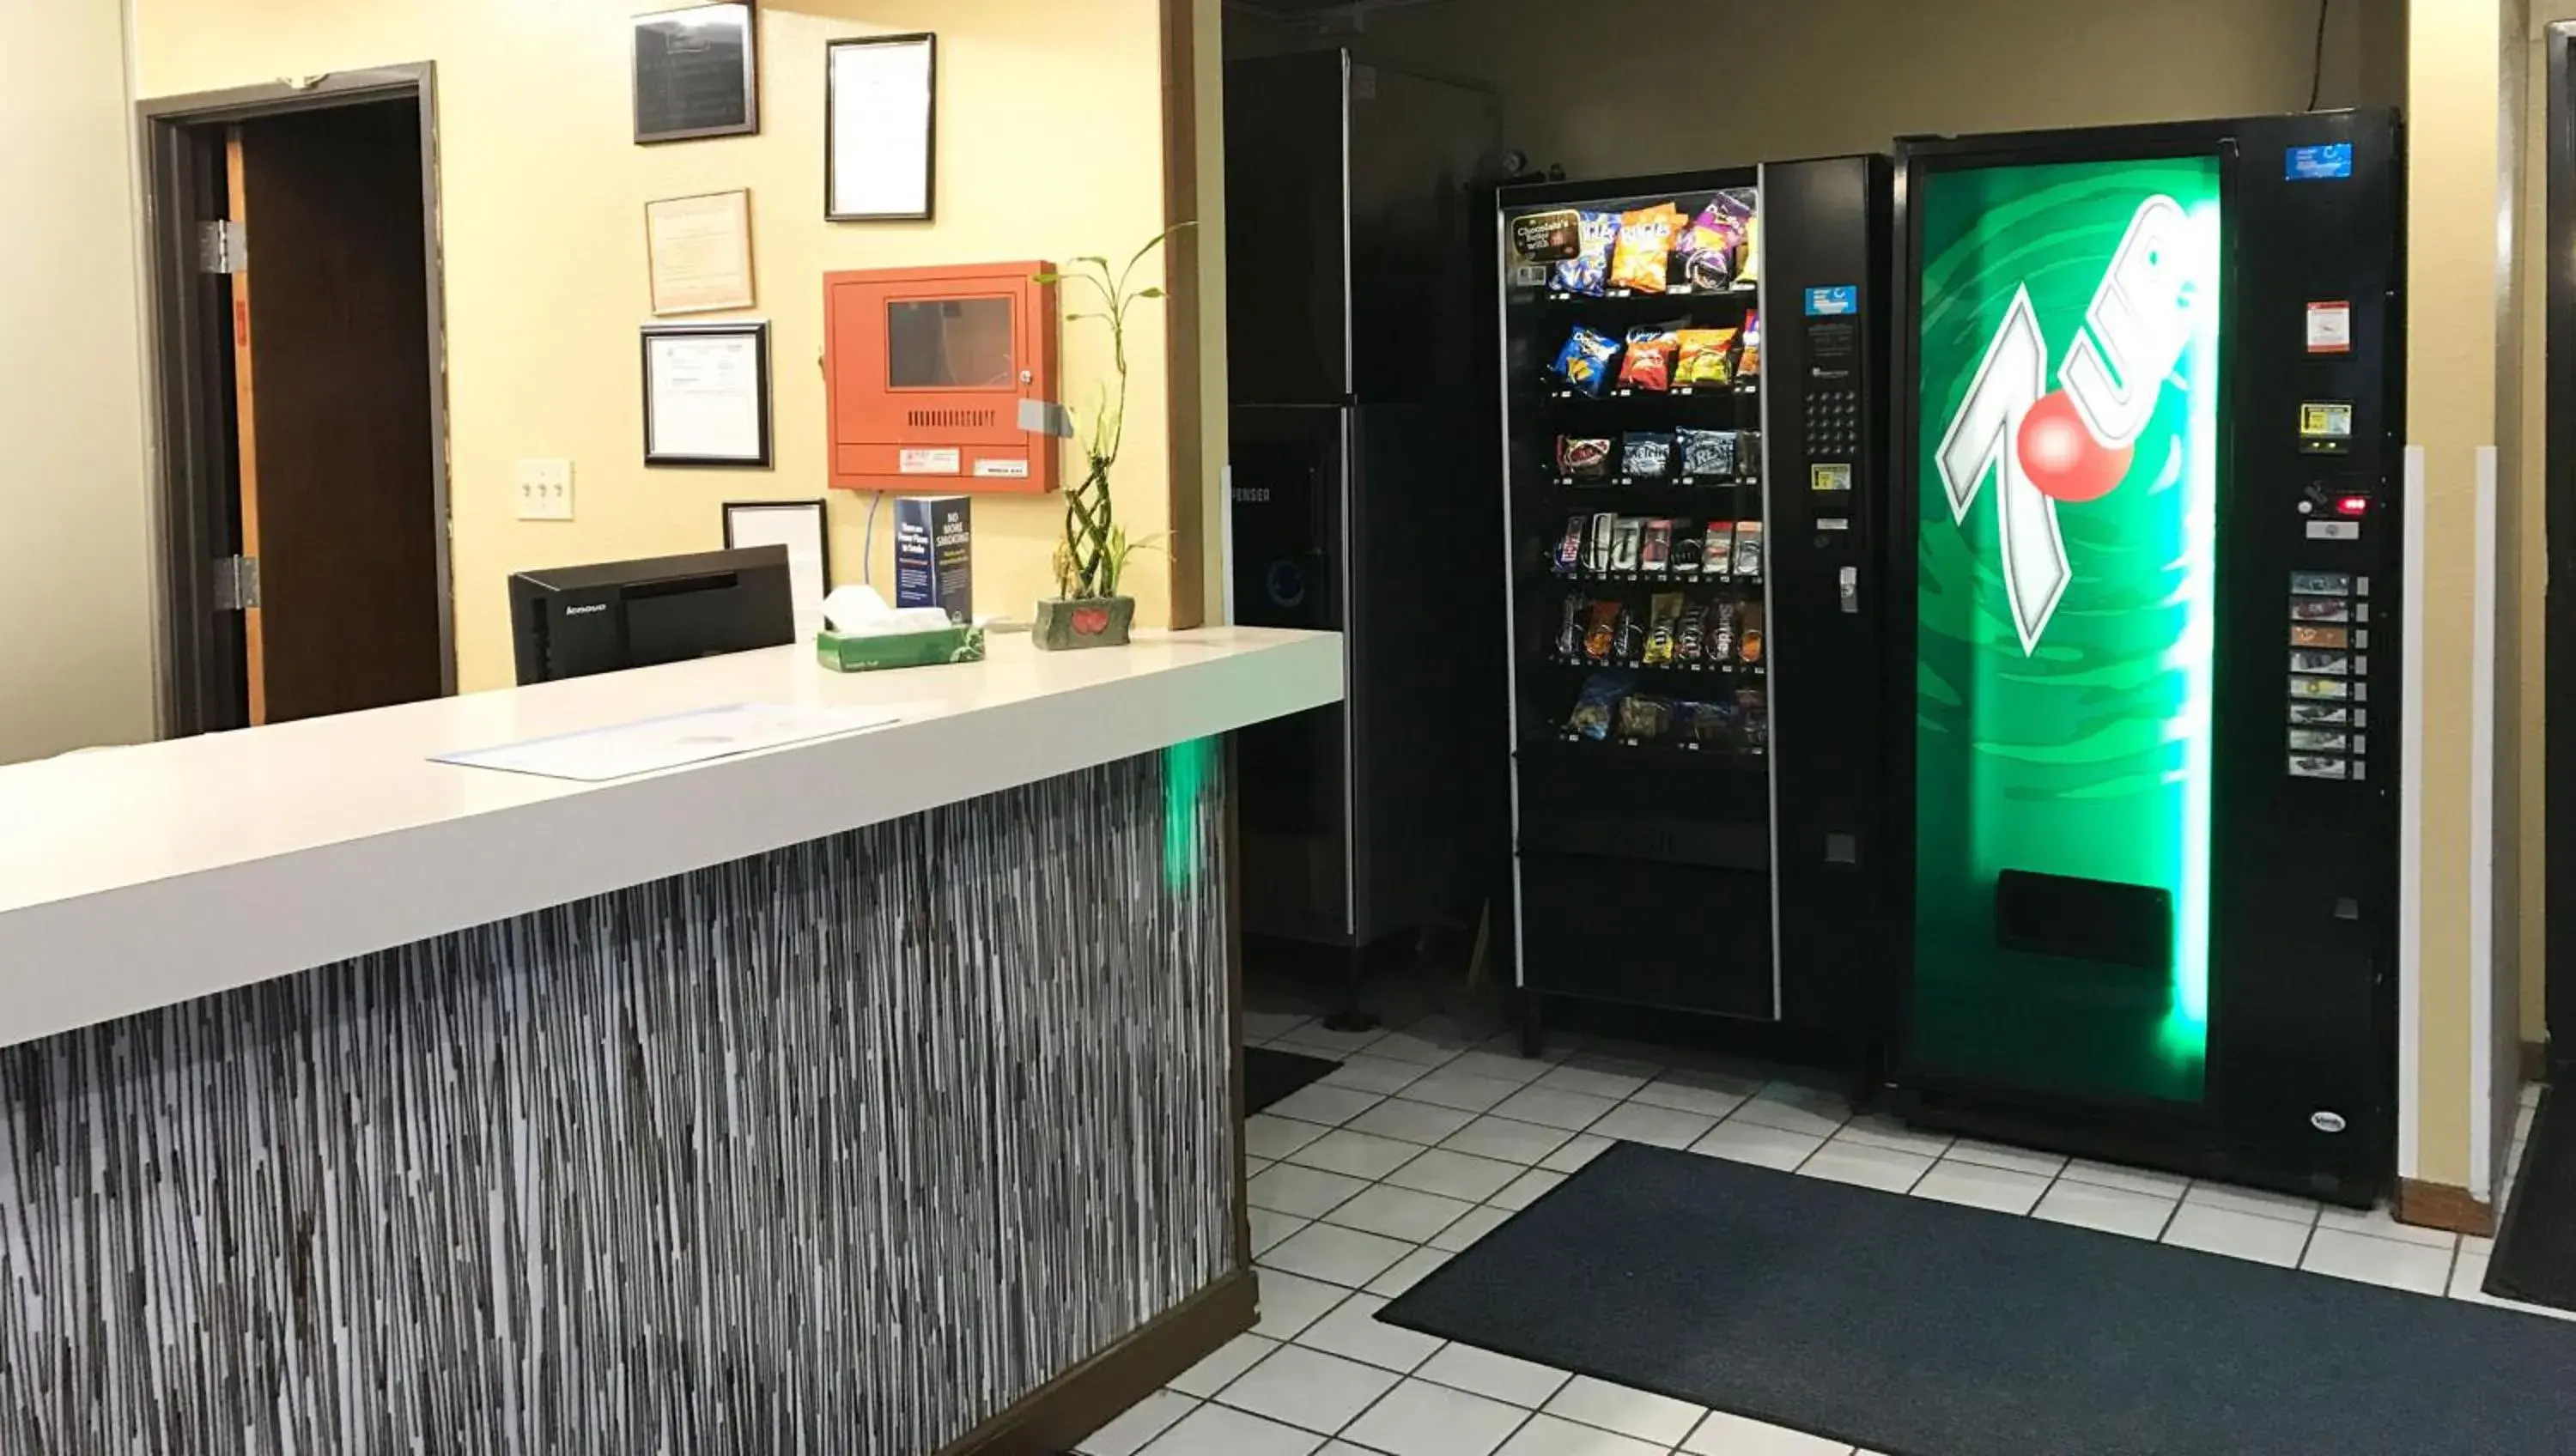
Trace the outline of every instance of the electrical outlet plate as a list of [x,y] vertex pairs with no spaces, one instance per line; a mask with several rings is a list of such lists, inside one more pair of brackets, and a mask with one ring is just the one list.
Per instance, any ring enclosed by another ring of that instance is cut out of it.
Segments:
[[517,465],[516,501],[518,519],[568,521],[574,518],[573,465],[569,459],[532,459],[521,459]]

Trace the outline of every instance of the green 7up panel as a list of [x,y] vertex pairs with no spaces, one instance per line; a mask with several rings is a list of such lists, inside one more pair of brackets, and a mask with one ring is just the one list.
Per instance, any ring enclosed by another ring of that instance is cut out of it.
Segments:
[[2086,1093],[2195,1103],[2205,1095],[2211,928],[2211,803],[2219,553],[2220,168],[2216,157],[2186,157],[1937,170],[1918,177],[1919,258],[1915,861],[1911,1041],[1917,1062],[1955,1074]]

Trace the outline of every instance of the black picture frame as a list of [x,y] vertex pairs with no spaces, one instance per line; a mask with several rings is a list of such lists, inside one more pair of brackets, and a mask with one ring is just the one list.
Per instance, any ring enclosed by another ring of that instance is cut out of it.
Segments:
[[[769,324],[768,320],[683,323],[647,323],[640,328],[640,356],[645,466],[650,467],[696,467],[766,469],[774,464],[774,415]],[[653,351],[657,339],[741,337],[755,340],[758,447],[756,454],[732,455],[667,451],[656,449]]]
[[[826,133],[824,198],[827,222],[931,221],[935,219],[938,92],[937,41],[935,33],[921,32],[833,40],[827,44],[825,61]],[[860,47],[917,47],[922,51],[927,93],[921,152],[922,206],[918,211],[844,210],[837,195],[840,94],[835,81],[839,54]]]
[[736,516],[743,512],[775,512],[811,515],[814,521],[823,573],[827,587],[831,581],[832,562],[828,497],[816,498],[731,500],[721,503],[724,547],[728,550],[737,549]]
[[632,84],[635,144],[644,145],[759,133],[757,11],[751,0],[725,0],[633,17]]

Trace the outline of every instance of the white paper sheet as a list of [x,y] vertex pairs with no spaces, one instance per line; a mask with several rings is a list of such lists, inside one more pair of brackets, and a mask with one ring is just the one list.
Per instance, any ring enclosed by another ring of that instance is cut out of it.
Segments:
[[931,210],[928,192],[931,137],[931,53],[928,43],[843,45],[830,50],[831,140],[832,177],[828,213],[835,216],[919,216]]
[[825,708],[765,704],[737,704],[563,735],[433,756],[433,761],[582,782],[601,782],[885,726],[902,720],[900,711],[883,709]]
[[832,586],[826,578],[823,532],[827,529],[825,510],[809,503],[781,503],[774,505],[747,503],[727,508],[728,545],[737,549],[779,544],[788,550],[796,634],[800,642],[812,640],[824,625],[823,603]]
[[650,417],[647,422],[648,456],[752,461],[763,454],[759,338],[753,334],[653,335],[648,341]]

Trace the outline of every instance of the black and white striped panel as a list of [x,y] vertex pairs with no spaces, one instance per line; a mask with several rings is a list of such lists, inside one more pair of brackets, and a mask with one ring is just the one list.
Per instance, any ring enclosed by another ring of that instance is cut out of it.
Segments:
[[1232,1259],[1219,755],[1205,742],[0,1052],[0,1452],[926,1454],[1218,1279]]

